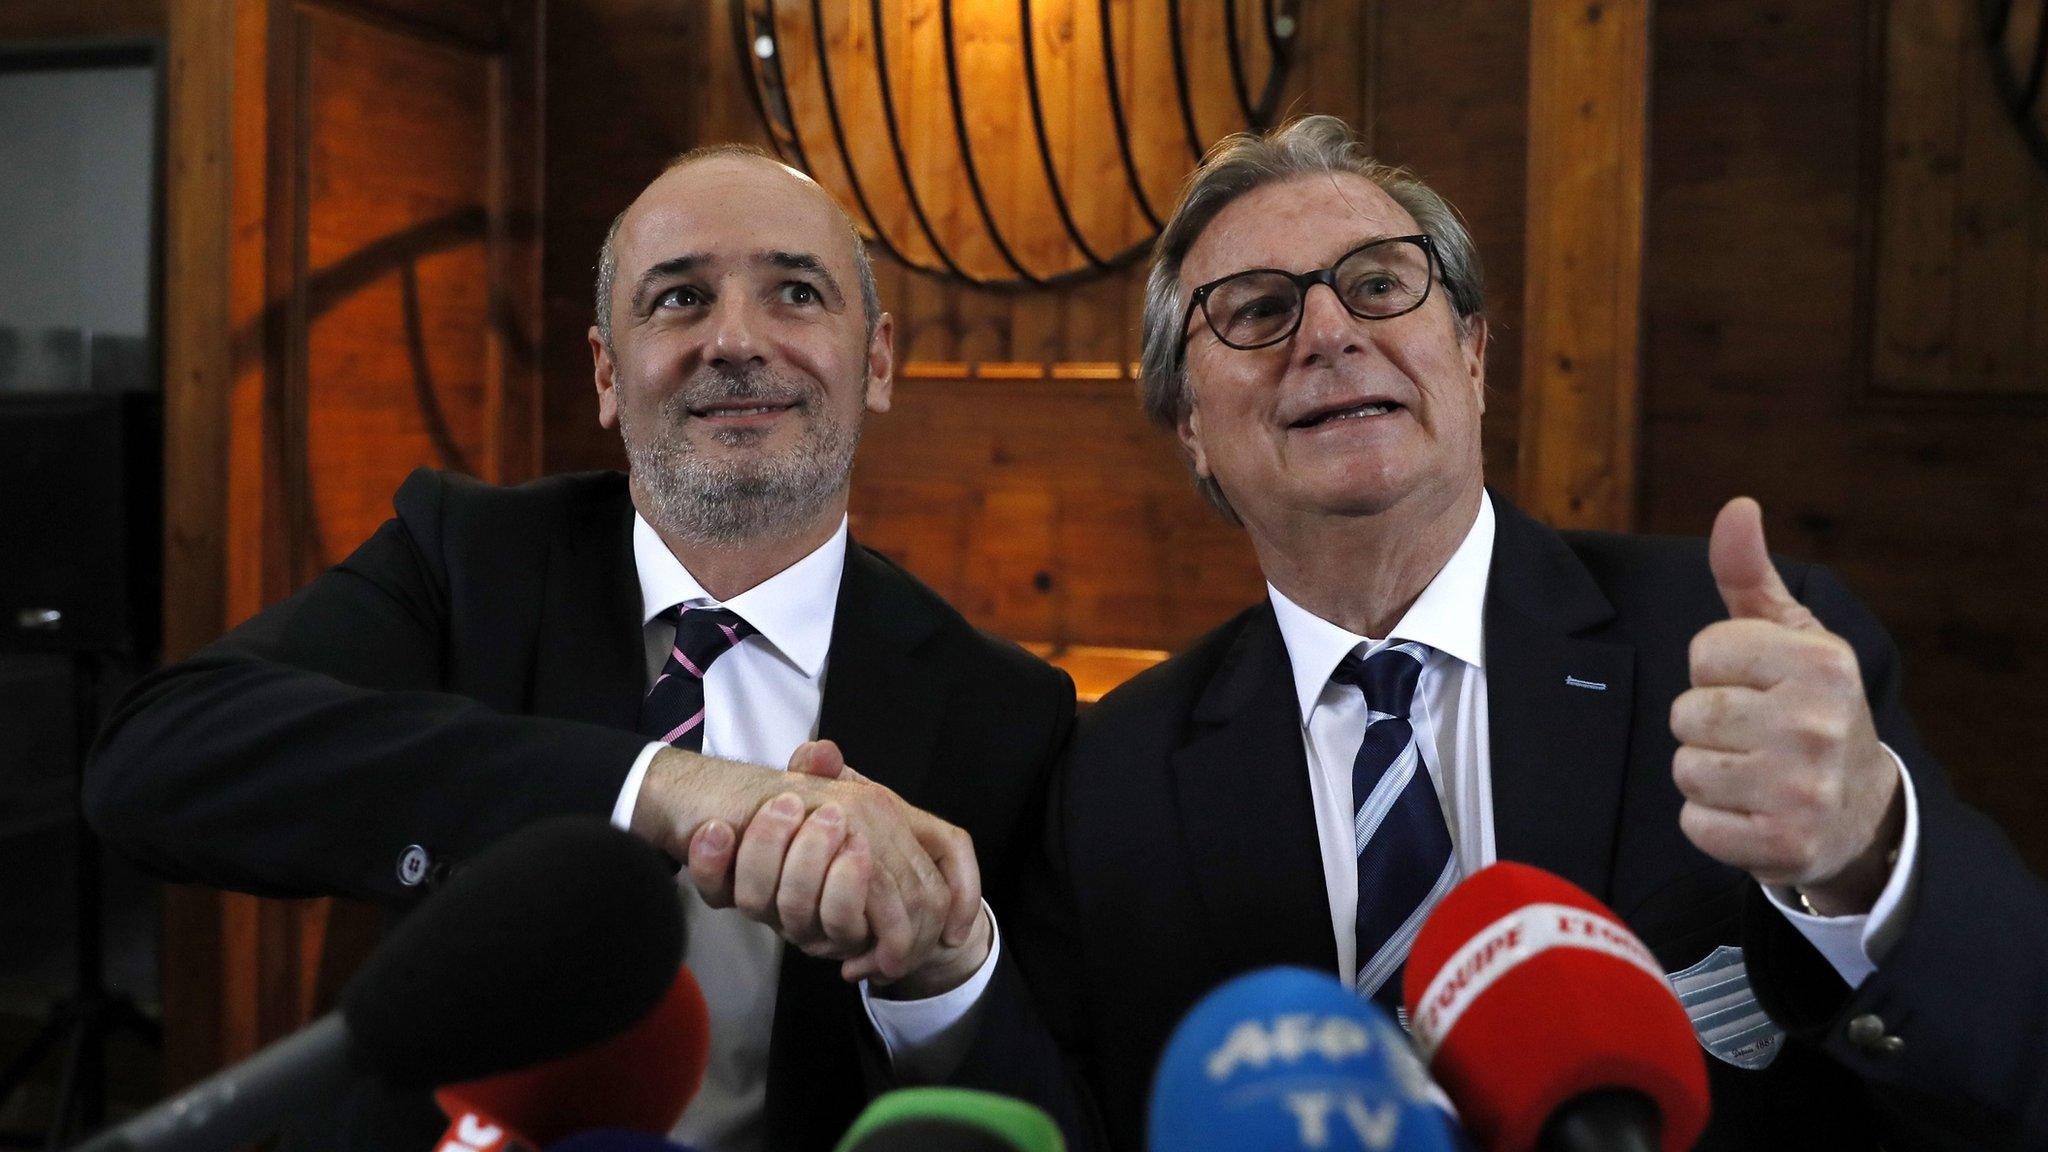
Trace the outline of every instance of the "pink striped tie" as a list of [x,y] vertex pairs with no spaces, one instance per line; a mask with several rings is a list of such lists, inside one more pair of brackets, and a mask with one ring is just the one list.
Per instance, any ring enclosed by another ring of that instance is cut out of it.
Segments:
[[676,625],[675,637],[663,668],[642,702],[640,731],[651,738],[694,752],[702,750],[705,713],[704,676],[716,659],[756,631],[735,613],[723,608],[695,608],[679,605],[661,614]]

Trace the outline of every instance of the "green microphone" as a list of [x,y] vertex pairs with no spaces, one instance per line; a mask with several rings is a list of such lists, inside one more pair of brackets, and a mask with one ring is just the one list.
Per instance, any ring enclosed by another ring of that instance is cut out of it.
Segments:
[[848,1130],[834,1152],[1065,1152],[1065,1142],[1055,1121],[1045,1111],[1029,1103],[993,1093],[958,1088],[930,1087],[896,1090],[874,1100]]

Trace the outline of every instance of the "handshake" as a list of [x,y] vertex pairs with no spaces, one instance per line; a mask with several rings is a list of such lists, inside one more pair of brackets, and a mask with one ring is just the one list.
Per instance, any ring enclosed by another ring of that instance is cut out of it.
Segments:
[[813,741],[797,748],[786,772],[673,750],[657,753],[635,803],[632,831],[686,864],[698,892],[712,908],[736,907],[814,957],[840,960],[845,981],[870,980],[873,994],[911,1000],[941,994],[964,983],[986,960],[994,931],[982,907],[979,870],[971,838],[965,831],[907,803],[892,790],[858,774],[831,741]]

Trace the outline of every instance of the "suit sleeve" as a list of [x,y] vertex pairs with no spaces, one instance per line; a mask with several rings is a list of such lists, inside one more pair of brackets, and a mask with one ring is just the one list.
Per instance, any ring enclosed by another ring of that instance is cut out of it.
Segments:
[[422,470],[397,495],[397,515],[343,562],[190,658],[146,677],[125,697],[102,733],[86,775],[84,801],[89,818],[108,843],[164,877],[276,896],[343,895],[400,904],[430,885],[403,881],[399,864],[415,844],[426,852],[430,882],[503,835],[541,817],[571,812],[606,815],[643,741],[631,733],[565,720],[508,715],[443,690],[450,640],[447,579],[440,536],[447,482]]
[[[1995,824],[1956,798],[1944,773],[1925,750],[1901,705],[1898,652],[1882,628],[1830,573],[1818,568],[1808,571],[1800,597],[1830,629],[1847,639],[1857,650],[1879,737],[1909,765],[1920,813],[1920,869],[1916,897],[1898,943],[1853,994],[1814,949],[1753,890],[1744,930],[1758,994],[1766,1009],[1796,1036],[1816,1046],[1862,1080],[1881,1127],[1902,1147],[2048,1147],[2048,931],[2048,893]],[[1878,1020],[1884,1040],[1875,1035],[1867,1017]]]
[[1072,752],[1071,724],[1062,724],[1058,754],[1051,761],[1045,804],[1032,808],[1033,819],[1018,851],[1019,866],[997,911],[1006,924],[1005,947],[980,1005],[975,1040],[951,1080],[954,1084],[1003,1093],[1036,1102],[1056,1118],[1073,1152],[1091,1152],[1110,1146],[1105,1127],[1090,1089],[1092,1060],[1082,997],[1084,975],[1062,835],[1066,777]]

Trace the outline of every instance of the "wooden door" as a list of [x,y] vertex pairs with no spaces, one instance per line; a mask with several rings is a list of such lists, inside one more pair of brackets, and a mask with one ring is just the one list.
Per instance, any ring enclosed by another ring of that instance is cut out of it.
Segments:
[[[177,658],[286,594],[352,549],[388,515],[390,495],[408,470],[421,465],[459,469],[493,480],[522,480],[538,470],[538,0],[191,0],[172,6],[165,316],[167,458],[166,657]],[[169,1079],[179,1084],[252,1050],[321,1011],[376,934],[368,911],[318,901],[286,903],[180,888],[168,897],[165,987]]]

